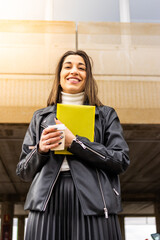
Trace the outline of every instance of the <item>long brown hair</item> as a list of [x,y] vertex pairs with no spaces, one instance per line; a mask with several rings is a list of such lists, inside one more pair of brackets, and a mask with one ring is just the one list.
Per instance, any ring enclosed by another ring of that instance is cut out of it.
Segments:
[[81,50],[76,50],[78,51],[67,51],[60,59],[56,69],[55,78],[52,88],[47,101],[47,106],[52,105],[59,103],[61,103],[61,93],[62,89],[60,85],[60,74],[62,67],[64,61],[67,56],[72,55],[78,55],[82,57],[85,63],[86,67],[86,83],[84,93],[84,103],[86,103],[90,105],[100,106],[103,105],[99,99],[98,96],[98,87],[96,82],[93,76],[92,72],[91,61],[89,57],[85,52]]

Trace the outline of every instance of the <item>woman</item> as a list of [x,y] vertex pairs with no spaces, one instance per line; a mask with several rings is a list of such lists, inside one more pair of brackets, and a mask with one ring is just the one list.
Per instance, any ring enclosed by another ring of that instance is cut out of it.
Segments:
[[[121,125],[114,109],[103,105],[97,97],[97,86],[92,74],[91,64],[88,55],[83,51],[68,51],[62,56],[57,67],[55,80],[47,102],[48,107],[38,110],[34,114],[23,142],[22,151],[20,161],[17,166],[17,175],[26,181],[32,181],[25,204],[25,208],[30,210],[29,214],[25,240],[121,240],[121,235],[117,215],[121,209],[120,198],[120,187],[118,175],[126,170],[129,164],[128,151],[128,147],[123,137]],[[60,145],[62,138],[61,132],[54,127],[47,126],[62,123],[56,117],[56,103],[71,104],[84,104],[96,106],[95,121],[95,138],[93,143],[83,136],[76,136],[68,129],[65,130],[65,147],[74,155],[55,155],[51,149]]]

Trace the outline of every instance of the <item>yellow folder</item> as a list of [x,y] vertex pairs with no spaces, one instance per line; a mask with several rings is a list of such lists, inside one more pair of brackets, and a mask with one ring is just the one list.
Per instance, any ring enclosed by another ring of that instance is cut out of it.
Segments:
[[[74,135],[78,135],[83,137],[87,137],[89,140],[93,142],[94,140],[94,135],[95,115],[95,106],[81,105],[58,104],[57,104],[57,116],[58,120],[60,120]],[[55,151],[55,154],[72,154],[66,150],[66,149],[64,150]]]

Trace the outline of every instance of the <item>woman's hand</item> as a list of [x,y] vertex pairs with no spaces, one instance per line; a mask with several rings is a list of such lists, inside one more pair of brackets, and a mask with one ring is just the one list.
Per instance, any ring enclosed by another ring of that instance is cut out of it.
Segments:
[[52,126],[54,127],[48,127],[44,129],[41,135],[40,141],[39,144],[39,152],[42,153],[46,153],[53,148],[57,147],[61,143],[62,135],[61,131],[57,130],[56,127],[57,126]]
[[[65,148],[68,148],[71,144],[73,140],[74,138],[75,140],[75,136],[67,127],[65,130]],[[60,121],[55,119],[56,124],[62,124]]]

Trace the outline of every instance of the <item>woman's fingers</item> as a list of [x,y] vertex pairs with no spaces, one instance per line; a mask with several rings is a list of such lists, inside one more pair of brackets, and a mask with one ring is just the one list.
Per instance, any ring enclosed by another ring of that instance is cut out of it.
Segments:
[[42,133],[42,135],[46,135],[50,133],[54,133],[58,132],[56,126],[50,126],[46,128],[45,128]]
[[[75,137],[75,136],[67,127],[65,130],[65,146],[66,148],[70,146],[72,142]],[[62,122],[58,121],[60,120],[55,119],[56,124],[62,124]]]
[[45,140],[44,141],[46,145],[51,145],[59,142],[59,141],[64,137],[60,135],[56,137],[49,138]]
[[[39,148],[40,152],[47,152],[52,149],[56,147],[60,144],[61,144],[62,134],[64,132],[57,130],[56,125],[55,126],[51,126],[44,129],[42,133],[39,145]],[[65,130],[65,146],[66,148],[71,145],[72,142],[75,137],[75,136],[67,127]],[[59,120],[55,119],[56,124],[61,124],[61,122]]]
[[62,132],[61,134],[61,131],[59,131],[55,132],[46,134],[42,134],[41,138],[44,140],[49,140],[47,139],[55,138],[61,136]]
[[65,130],[65,146],[66,148],[70,146],[73,140],[74,138],[75,140],[75,136],[67,127]]
[[43,130],[39,144],[39,152],[47,152],[53,148],[57,147],[60,143],[60,142],[63,137],[62,136],[62,132],[60,131],[56,131],[58,130],[54,127],[49,127]]

